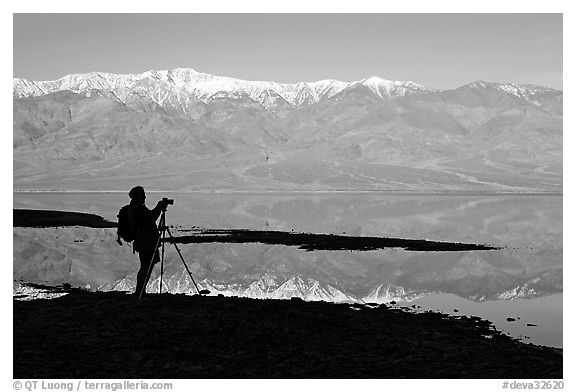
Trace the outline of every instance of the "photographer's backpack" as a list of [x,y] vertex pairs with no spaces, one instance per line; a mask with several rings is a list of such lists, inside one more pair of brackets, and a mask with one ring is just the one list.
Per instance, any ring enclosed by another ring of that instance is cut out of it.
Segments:
[[126,242],[130,242],[134,240],[135,236],[135,231],[132,226],[129,219],[128,210],[132,207],[129,205],[124,205],[119,211],[118,216],[117,214],[118,220],[118,226],[117,233],[118,237],[117,242],[122,245],[121,239]]

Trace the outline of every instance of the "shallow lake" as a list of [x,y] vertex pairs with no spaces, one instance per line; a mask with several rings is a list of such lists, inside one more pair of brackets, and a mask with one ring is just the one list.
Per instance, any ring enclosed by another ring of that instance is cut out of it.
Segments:
[[[270,194],[222,193],[148,193],[147,204],[151,209],[161,197],[174,198],[176,203],[167,210],[167,224],[175,226],[174,233],[191,228],[272,230],[334,234],[353,236],[371,236],[494,245],[502,249],[487,251],[455,252],[417,252],[393,249],[360,252],[340,251],[307,251],[287,246],[255,244],[182,244],[183,251],[198,279],[212,282],[210,288],[225,293],[271,298],[289,298],[293,295],[308,298],[351,298],[365,302],[393,302],[419,310],[432,309],[452,314],[475,315],[488,319],[506,333],[532,343],[562,347],[562,195],[443,195],[368,193],[274,193]],[[114,222],[119,208],[130,201],[125,193],[14,193],[14,208],[45,209],[94,213]],[[168,248],[167,273],[177,276],[182,266]],[[119,271],[113,278],[123,279]]]

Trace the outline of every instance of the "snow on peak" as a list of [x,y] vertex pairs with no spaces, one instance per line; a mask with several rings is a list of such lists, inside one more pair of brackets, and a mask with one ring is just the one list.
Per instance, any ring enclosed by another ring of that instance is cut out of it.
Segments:
[[541,106],[540,98],[541,94],[558,92],[558,91],[547,87],[532,85],[526,85],[511,83],[491,83],[483,81],[477,81],[467,85],[468,87],[478,89],[494,89],[516,97],[537,106]]
[[410,289],[400,286],[395,286],[387,283],[383,283],[373,288],[362,300],[367,303],[388,303],[394,301],[398,302],[403,301],[409,302],[429,294],[428,292]]
[[471,88],[482,89],[486,88],[491,84],[484,81],[478,81],[470,83],[467,86]]
[[[354,302],[360,301],[351,295],[345,293],[328,283],[323,283],[309,277],[298,275],[282,276],[266,273],[256,279],[251,281],[233,283],[221,281],[216,282],[206,278],[198,283],[201,289],[208,289],[214,295],[235,296],[264,299],[289,299],[297,297],[307,301]],[[164,279],[163,284],[166,292],[177,293],[194,293],[195,289],[191,284],[186,274],[183,272]],[[98,288],[103,291],[133,291],[136,283],[132,274]],[[150,282],[150,292],[157,292],[159,287],[159,277]]]
[[555,91],[553,89],[546,87],[528,84],[502,83],[496,82],[476,81],[467,85],[468,87],[480,89],[487,88],[491,87],[505,92],[517,95],[528,94],[533,94],[541,92]]
[[390,92],[394,85],[394,82],[375,76],[372,76],[363,80],[358,83],[369,88],[372,92],[381,97],[386,96],[391,96]]
[[275,100],[270,97],[276,94],[278,99],[282,99],[295,106],[300,106],[315,103],[323,99],[332,97],[347,88],[361,84],[368,88],[380,97],[385,97],[423,92],[430,90],[411,82],[395,82],[375,76],[354,82],[345,82],[329,79],[312,82],[302,82],[291,84],[262,81],[250,81],[202,73],[190,68],[177,68],[170,70],[151,70],[138,74],[116,74],[101,72],[93,72],[82,74],[72,74],[53,81],[32,81],[14,78],[13,83],[13,97],[37,96],[58,91],[68,90],[84,95],[93,90],[102,90],[122,99],[129,96],[131,91],[137,91],[139,95],[145,97],[162,106],[164,102],[199,100],[206,103],[216,94],[223,92],[233,96],[238,96],[246,94],[266,108],[273,104]]
[[374,94],[380,97],[385,98],[399,96],[403,96],[414,93],[422,93],[431,92],[436,90],[422,86],[410,81],[394,81],[375,76],[370,77],[356,82],[351,83],[350,87],[362,86],[367,88]]
[[554,90],[549,88],[533,85],[521,85],[510,83],[495,83],[494,86],[498,89],[517,96],[524,98],[528,98],[539,93],[549,92]]
[[371,76],[367,78],[362,80],[362,84],[366,85],[375,86],[394,86],[392,85],[399,83],[403,83],[401,82],[396,82],[389,80],[376,76]]

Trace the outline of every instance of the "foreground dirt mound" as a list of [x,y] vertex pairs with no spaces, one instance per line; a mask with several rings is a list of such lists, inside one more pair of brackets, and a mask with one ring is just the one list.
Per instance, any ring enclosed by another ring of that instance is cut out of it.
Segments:
[[365,306],[294,300],[261,300],[242,298],[208,297],[162,294],[148,296],[139,302],[134,296],[119,292],[95,293],[72,289],[68,295],[52,300],[14,301],[14,378],[341,378],[526,378],[537,379],[562,378],[562,350],[520,343],[495,331],[489,322],[478,318],[454,317],[436,313],[414,313],[381,305]]

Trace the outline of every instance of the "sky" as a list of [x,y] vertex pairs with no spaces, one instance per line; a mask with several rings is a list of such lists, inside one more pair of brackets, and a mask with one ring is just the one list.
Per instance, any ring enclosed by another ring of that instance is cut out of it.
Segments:
[[477,80],[534,84],[562,89],[562,14],[13,14],[13,76],[35,80],[54,80],[68,74],[96,71],[118,73],[139,73],[153,69],[192,68],[200,72],[249,80],[264,80],[285,83],[334,79],[348,82],[374,76],[392,80],[409,80],[433,88],[454,88]]
[[392,80],[408,80],[430,87],[442,89],[454,88],[478,80],[540,85],[562,89],[562,14],[13,14],[13,76],[35,80],[54,80],[68,74],[96,71],[118,73],[139,73],[153,69],[192,68],[200,72],[249,80],[264,80],[285,83],[334,79],[348,82],[374,76]]

